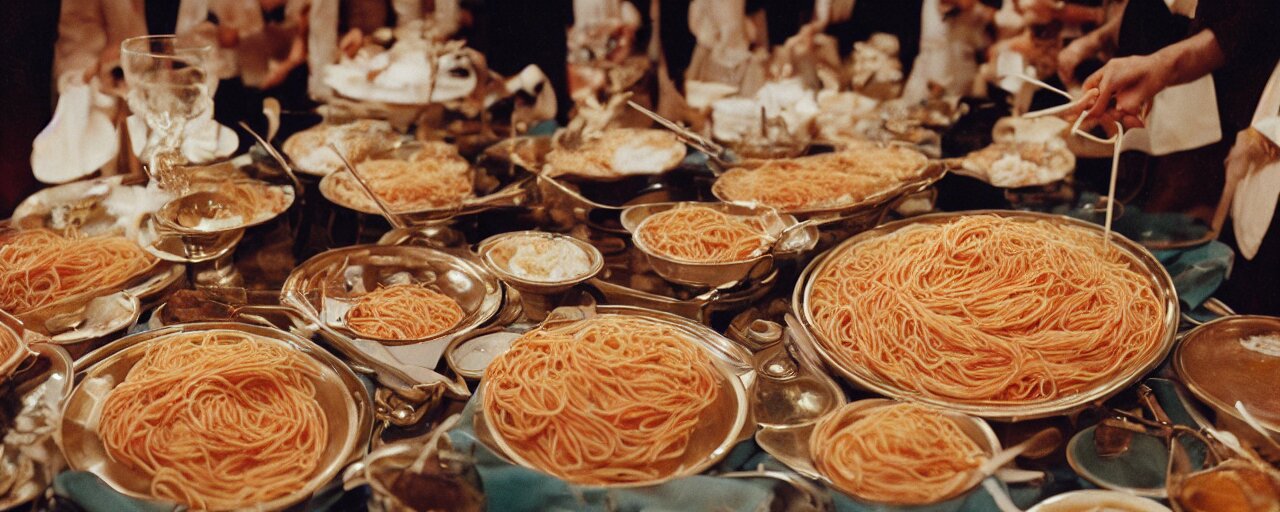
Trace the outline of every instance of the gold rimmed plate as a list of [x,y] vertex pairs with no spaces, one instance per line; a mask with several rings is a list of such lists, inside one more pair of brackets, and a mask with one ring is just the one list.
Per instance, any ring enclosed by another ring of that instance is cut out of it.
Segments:
[[77,362],[77,384],[65,405],[57,436],[58,443],[70,469],[94,473],[115,490],[131,497],[154,500],[150,490],[150,478],[111,459],[107,454],[97,431],[102,406],[109,392],[122,382],[150,345],[181,334],[231,332],[248,335],[283,346],[307,356],[318,374],[313,379],[316,395],[328,425],[329,443],[325,448],[318,468],[298,491],[254,507],[260,510],[281,510],[304,501],[339,475],[343,467],[363,456],[372,433],[372,404],[363,384],[345,364],[312,342],[291,334],[265,327],[227,322],[213,322],[174,326],[128,336],[96,350]]
[[[700,474],[724,458],[735,444],[752,434],[748,426],[751,419],[748,396],[756,375],[750,365],[750,355],[745,350],[706,327],[673,315],[639,308],[620,306],[600,306],[593,308],[561,308],[554,311],[541,326],[565,325],[604,315],[626,315],[664,324],[683,332],[686,340],[706,350],[715,367],[720,391],[716,400],[703,411],[683,456],[665,468],[662,475],[647,481],[590,485],[594,487],[627,488],[654,486],[676,478]],[[545,473],[553,474],[523,458],[498,431],[490,427],[485,419],[483,406],[475,406],[473,422],[477,438],[488,448],[514,464]],[[482,400],[488,381],[482,379],[476,395],[471,400]]]
[[1110,397],[1127,387],[1158,366],[1173,347],[1179,320],[1179,302],[1171,279],[1161,264],[1143,247],[1113,232],[1110,240],[1127,258],[1131,268],[1148,279],[1149,286],[1164,311],[1159,318],[1160,332],[1157,349],[1140,360],[1129,361],[1124,370],[1077,393],[1063,395],[1049,400],[1029,402],[961,401],[930,396],[893,384],[862,367],[842,364],[828,347],[832,344],[817,329],[810,301],[814,279],[840,254],[857,250],[861,244],[917,225],[942,225],[966,216],[979,215],[994,215],[1021,222],[1036,222],[1041,221],[1087,229],[1102,235],[1103,227],[1068,217],[1034,212],[1003,210],[980,210],[958,213],[931,214],[888,223],[852,237],[814,259],[800,276],[793,294],[792,306],[806,333],[816,341],[815,348],[825,363],[848,382],[867,390],[896,399],[919,402],[936,407],[992,420],[1019,421],[1068,414]]

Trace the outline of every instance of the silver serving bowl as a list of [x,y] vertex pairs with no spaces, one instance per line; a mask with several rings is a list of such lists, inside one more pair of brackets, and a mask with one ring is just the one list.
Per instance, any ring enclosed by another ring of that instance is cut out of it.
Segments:
[[[367,339],[391,346],[425,343],[451,337],[471,331],[491,318],[502,304],[502,286],[489,272],[479,265],[447,253],[423,247],[366,245],[348,247],[327,251],[309,259],[292,272],[282,287],[281,302],[321,328],[349,339]],[[346,325],[346,315],[361,296],[382,286],[402,283],[423,284],[457,301],[464,314],[463,319],[450,329],[423,339],[396,340],[364,336],[353,331]]]
[[192,193],[171,200],[156,212],[155,219],[163,229],[182,234],[214,234],[222,232],[253,227],[274,219],[287,210],[295,200],[295,190],[289,185],[274,185],[255,180],[234,180],[235,187],[255,187],[261,194],[274,196],[281,199],[270,208],[261,211],[243,212],[240,220],[231,224],[199,222],[210,217],[231,200],[216,190],[217,183],[192,183]]
[[[750,355],[742,348],[706,327],[670,314],[624,306],[601,306],[594,308],[561,308],[554,311],[542,325],[560,325],[580,321],[593,315],[621,315],[636,316],[671,326],[687,334],[688,338],[709,352],[720,378],[720,392],[716,401],[703,411],[698,428],[694,432],[683,456],[669,473],[650,481],[596,485],[597,487],[626,488],[655,486],[675,478],[699,474],[714,465],[729,453],[733,446],[751,433],[747,427],[750,414],[748,395],[756,376],[750,365]],[[538,471],[544,471],[515,452],[501,434],[485,422],[483,406],[477,406],[473,422],[478,439],[490,449],[515,464]],[[482,380],[473,400],[482,400],[488,381]]]
[[655,214],[682,206],[695,205],[714,209],[727,214],[756,218],[762,221],[767,233],[777,235],[799,223],[794,216],[779,213],[772,208],[748,206],[726,203],[669,202],[631,206],[622,211],[621,221],[625,229],[632,234],[632,240],[636,247],[646,255],[655,273],[672,282],[693,287],[719,286],[728,283],[758,280],[768,275],[773,269],[775,260],[795,257],[814,246],[818,240],[818,228],[811,226],[802,227],[786,234],[786,240],[781,240],[774,250],[765,250],[753,257],[739,261],[711,263],[689,262],[661,255],[648,246],[636,235],[648,218]]
[[[914,505],[874,502],[860,498],[838,488],[829,477],[816,468],[810,446],[810,440],[818,422],[811,422],[792,427],[762,429],[755,436],[762,449],[802,475],[820,481],[854,501],[872,510],[900,511],[921,510],[959,510],[965,499],[976,490],[983,479],[977,471],[965,489],[934,504]],[[962,414],[943,411],[943,415],[955,422],[962,432],[972,439],[988,459],[1002,450],[1000,442],[988,424],[983,420]],[[860,411],[867,411],[901,402],[887,399],[867,399],[853,402],[848,406]]]
[[1171,278],[1158,261],[1142,246],[1113,232],[1110,240],[1127,255],[1134,270],[1150,278],[1150,285],[1157,299],[1164,307],[1164,313],[1160,319],[1162,331],[1158,349],[1145,359],[1131,362],[1129,368],[1105,382],[1099,383],[1086,391],[1045,401],[1024,403],[977,402],[962,402],[924,395],[888,382],[864,368],[844,365],[826,348],[830,344],[816,328],[809,302],[813,280],[837,254],[856,250],[860,244],[918,224],[943,224],[967,215],[994,215],[1024,221],[1046,221],[1061,225],[1069,225],[1102,232],[1102,227],[1068,217],[1034,212],[999,210],[981,210],[968,212],[931,214],[888,223],[850,238],[814,260],[800,276],[793,294],[793,310],[808,335],[816,341],[815,348],[826,364],[850,383],[867,390],[897,399],[920,402],[944,409],[993,420],[1018,421],[1069,414],[1116,394],[1159,366],[1174,345],[1179,319],[1179,303]]
[[[1280,409],[1275,400],[1276,368],[1280,368],[1280,345],[1272,341],[1280,335],[1280,318],[1254,315],[1225,316],[1201,325],[1186,334],[1174,352],[1172,359],[1173,368],[1190,393],[1212,410],[1215,423],[1268,456],[1278,455],[1273,443],[1280,440]],[[1239,401],[1270,439],[1247,423],[1246,418],[1235,406]],[[1246,339],[1255,342],[1246,346]]]
[[[515,231],[492,236],[479,243],[477,249],[486,266],[504,281],[522,292],[544,294],[562,292],[581,282],[594,277],[603,267],[603,257],[596,247],[579,239],[566,235],[536,231]],[[513,272],[509,263],[514,251],[514,247],[524,243],[528,243],[540,239],[564,241],[583,251],[587,256],[589,267],[585,273],[557,281],[543,281],[521,277]]]
[[129,371],[141,358],[150,342],[162,342],[164,338],[177,334],[220,331],[246,333],[296,350],[308,356],[318,373],[314,381],[319,402],[328,422],[329,442],[322,456],[320,467],[303,488],[286,496],[255,506],[261,510],[281,510],[306,500],[336,477],[344,467],[363,456],[372,434],[373,406],[364,385],[343,362],[310,341],[295,335],[264,327],[230,322],[209,322],[174,326],[127,336],[96,350],[77,362],[77,384],[64,408],[57,440],[70,469],[92,472],[118,492],[139,499],[155,499],[150,492],[150,480],[139,472],[114,461],[107,454],[96,429],[101,407],[109,391],[123,381]]

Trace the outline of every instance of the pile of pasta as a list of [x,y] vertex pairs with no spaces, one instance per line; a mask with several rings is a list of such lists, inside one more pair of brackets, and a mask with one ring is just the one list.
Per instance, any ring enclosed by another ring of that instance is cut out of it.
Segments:
[[110,291],[122,286],[150,268],[157,261],[132,241],[121,236],[68,237],[46,229],[32,229],[13,232],[0,236],[0,308],[13,314],[20,315],[67,298],[91,292]]
[[825,417],[816,425],[808,444],[815,468],[841,490],[868,501],[916,505],[936,503],[953,497],[977,483],[974,472],[987,456],[981,447],[952,420],[937,410],[905,402],[866,409],[849,403]]
[[1160,348],[1164,310],[1151,278],[1135,270],[1130,254],[1103,239],[1101,231],[1078,226],[989,215],[970,215],[937,224],[918,224],[838,249],[816,272],[809,287],[806,307],[814,320],[818,341],[843,367],[864,370],[905,391],[962,403],[1037,403],[1085,391],[1132,369],[1136,362],[1149,361]]
[[722,175],[714,185],[715,194],[725,201],[770,206],[787,213],[824,208],[837,208],[854,204],[867,198],[890,190],[918,177],[926,168],[927,158],[918,152],[898,147],[861,147],[845,151],[788,159],[771,160],[755,168],[734,168]]
[[580,484],[600,484],[650,481],[668,476],[677,470],[704,411],[720,394],[718,374],[706,352],[676,328],[653,320],[616,315],[602,315],[586,320],[558,326],[538,328],[515,340],[510,350],[493,361],[484,372],[483,412],[488,423],[520,457],[549,474]]
[[456,326],[465,315],[456,300],[422,285],[405,283],[383,287],[361,296],[347,313],[345,319],[347,327],[359,335],[380,339],[399,340],[425,339],[442,333]]
[[97,429],[109,458],[149,477],[151,495],[201,509],[224,510],[241,508],[287,496],[303,488],[316,475],[329,440],[328,422],[315,393],[320,369],[302,353],[276,342],[233,330],[175,334],[149,341],[142,358],[132,367],[124,380],[107,394]]
[[718,263],[744,261],[751,258],[765,246],[768,241],[764,228],[759,220],[748,217],[727,214],[704,206],[681,206],[649,216],[636,230],[637,241],[649,252],[672,259],[700,263]]
[[[356,170],[377,196],[394,212],[406,212],[455,207],[474,195],[473,181],[469,163],[455,154],[439,154],[432,150],[417,153],[408,161],[387,159],[369,160],[356,164]],[[330,196],[343,198],[348,205],[358,210],[369,212],[379,211],[375,202],[364,191],[348,171],[342,171],[327,177]]]

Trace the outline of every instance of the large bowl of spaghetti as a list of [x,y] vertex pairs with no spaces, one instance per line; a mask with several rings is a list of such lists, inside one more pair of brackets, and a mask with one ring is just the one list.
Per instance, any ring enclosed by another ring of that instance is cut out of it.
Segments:
[[64,407],[57,440],[71,469],[93,472],[114,489],[131,497],[180,503],[194,509],[217,510],[245,509],[280,510],[305,500],[339,474],[342,468],[361,456],[372,432],[372,405],[363,385],[341,361],[308,340],[270,328],[224,322],[174,326],[122,338],[88,355],[78,363],[78,384]]
[[1016,211],[979,211],[960,214],[935,214],[889,223],[851,238],[814,260],[801,276],[792,299],[797,314],[825,362],[852,383],[878,393],[990,419],[1019,420],[1065,414],[1116,393],[1157,366],[1173,346],[1180,308],[1170,277],[1147,250],[1113,232],[1107,242],[1100,226],[1062,216]]
[[878,209],[907,194],[925,189],[943,176],[945,169],[939,165],[932,165],[922,153],[896,146],[877,147],[867,146],[840,151],[788,159],[768,160],[755,166],[734,168],[719,177],[713,185],[712,192],[720,200],[733,203],[773,207],[782,212],[804,218],[825,215],[851,216]]
[[515,340],[510,349],[487,366],[477,395],[476,428],[481,440],[513,462],[576,484],[596,486],[645,486],[700,473],[726,455],[743,434],[748,413],[746,387],[716,351],[725,345],[713,331],[666,315],[627,308],[614,308],[618,313],[599,313],[579,318],[552,318]]

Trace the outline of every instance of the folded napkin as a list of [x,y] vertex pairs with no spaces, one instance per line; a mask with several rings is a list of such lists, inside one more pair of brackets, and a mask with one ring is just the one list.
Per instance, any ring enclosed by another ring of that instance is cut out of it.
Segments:
[[[239,139],[235,131],[214,121],[210,112],[189,122],[185,128],[182,149],[184,155],[190,163],[198,164],[207,163],[229,156],[235,152],[239,145]],[[144,121],[137,115],[131,115],[127,120],[132,150],[137,155],[141,155],[149,136],[149,130]]]
[[[1235,234],[1240,251],[1246,259],[1252,259],[1259,249],[1273,219],[1280,192],[1280,160],[1276,154],[1276,148],[1280,143],[1280,66],[1276,66],[1267,84],[1255,113],[1251,127],[1240,135],[1227,161],[1227,188],[1224,192],[1223,202],[1230,202]],[[1221,223],[1220,214],[1215,223]]]
[[51,121],[34,140],[30,161],[35,177],[42,182],[50,184],[60,184],[80,179],[93,173],[116,157],[118,150],[118,137],[112,121],[116,106],[115,98],[100,91],[98,79],[94,78],[88,83],[77,80],[70,81],[64,86]]

